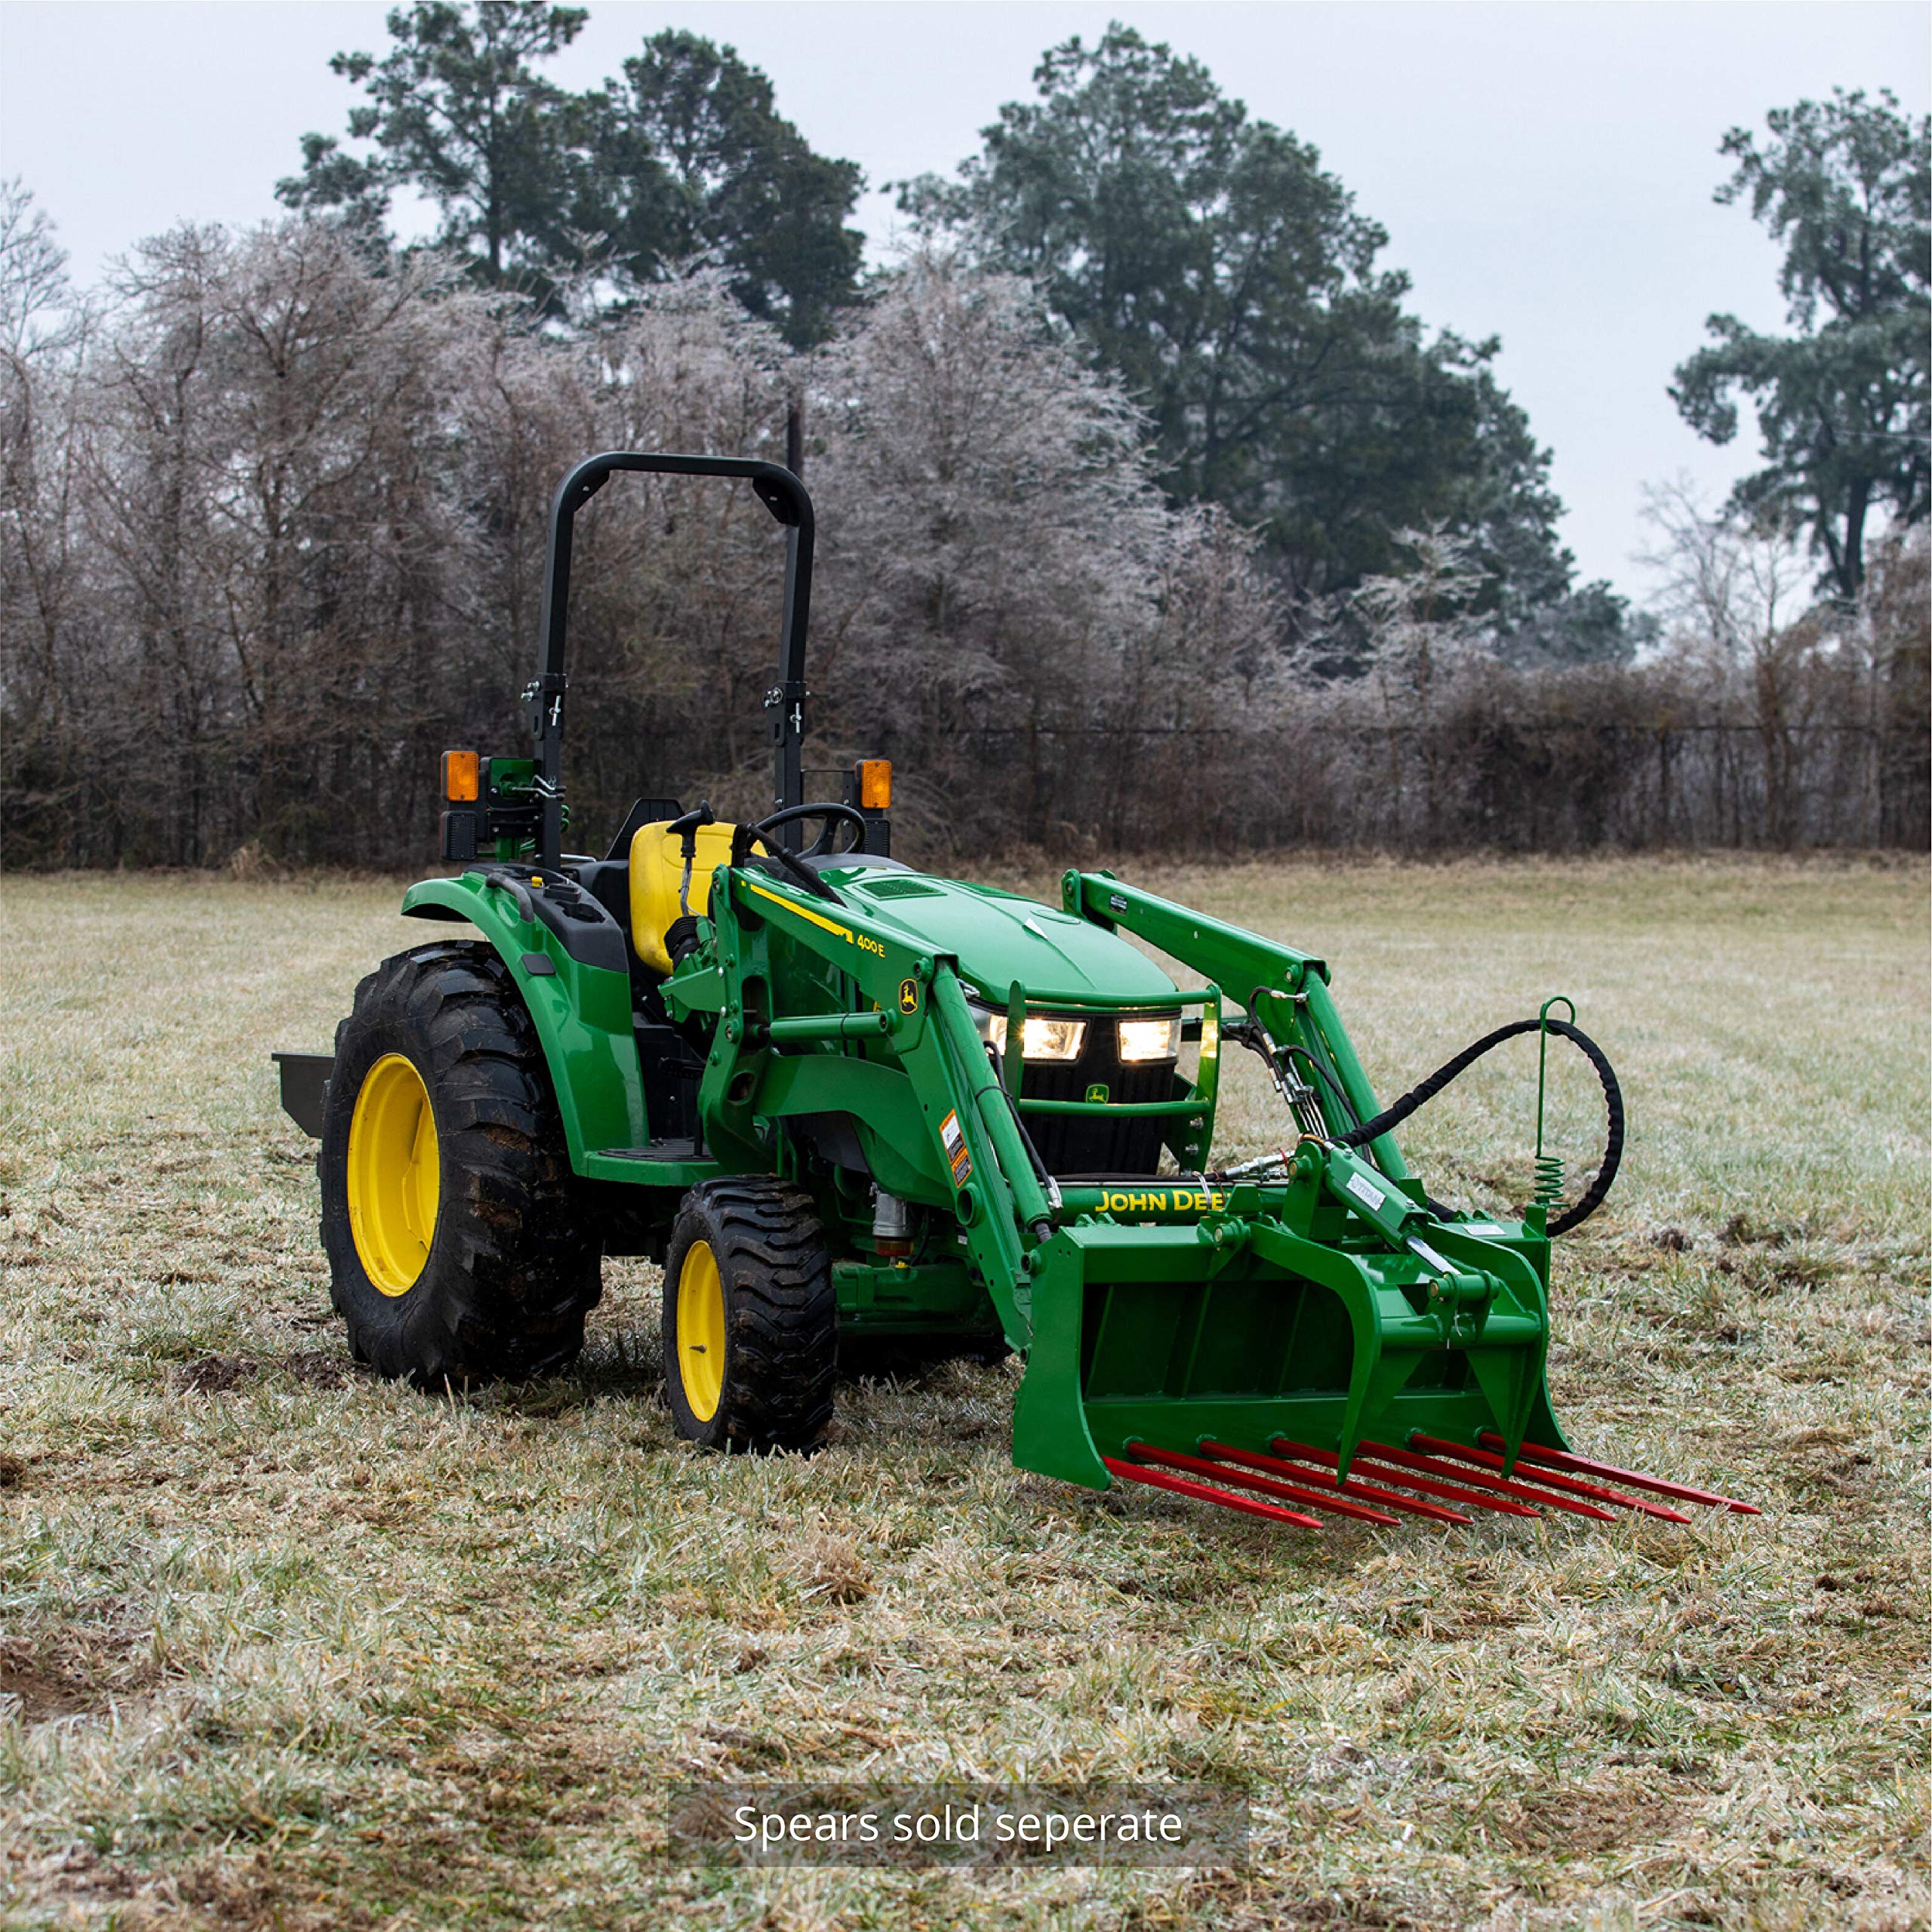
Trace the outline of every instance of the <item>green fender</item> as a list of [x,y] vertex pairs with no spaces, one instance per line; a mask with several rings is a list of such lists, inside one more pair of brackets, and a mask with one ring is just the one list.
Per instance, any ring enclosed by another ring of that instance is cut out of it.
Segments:
[[[574,1171],[585,1174],[588,1157],[605,1149],[643,1146],[649,1135],[633,1028],[629,975],[587,965],[571,958],[547,926],[521,918],[512,896],[473,873],[418,882],[407,891],[401,908],[405,916],[466,921],[477,928],[506,963],[536,1026],[555,1091]],[[525,958],[547,959],[554,971],[531,972]]]

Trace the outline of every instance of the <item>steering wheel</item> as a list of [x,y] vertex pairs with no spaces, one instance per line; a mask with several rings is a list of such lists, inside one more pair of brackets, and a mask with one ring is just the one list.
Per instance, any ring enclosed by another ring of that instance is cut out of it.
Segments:
[[[841,903],[838,894],[802,858],[835,857],[857,851],[864,840],[867,822],[860,810],[841,802],[808,803],[783,809],[744,829],[746,839],[756,838],[764,845],[767,854],[813,894]],[[801,856],[768,835],[783,825],[815,817],[825,821],[817,838]],[[844,822],[854,830],[851,842],[835,851],[832,844],[836,826]]]
[[[864,840],[867,823],[861,811],[844,803],[809,803],[781,809],[749,827],[752,833],[761,838],[783,825],[803,820],[822,819],[824,822],[818,838],[805,850],[804,857],[818,857],[833,856],[832,841],[836,825],[843,821],[854,829],[851,842],[839,850],[841,853],[857,851]],[[771,849],[772,841],[767,838],[768,850]]]

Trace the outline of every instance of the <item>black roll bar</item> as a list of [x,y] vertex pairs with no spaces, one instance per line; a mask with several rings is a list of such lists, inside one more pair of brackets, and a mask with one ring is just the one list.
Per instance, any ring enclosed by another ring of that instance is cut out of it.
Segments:
[[[562,830],[561,744],[565,690],[565,639],[574,521],[577,513],[617,472],[632,472],[746,479],[776,520],[786,528],[786,545],[777,681],[765,697],[767,707],[775,710],[775,811],[803,804],[801,747],[804,733],[804,656],[812,571],[814,518],[810,497],[801,480],[788,469],[764,460],[611,451],[591,457],[573,467],[558,488],[552,504],[536,677],[524,694],[533,709],[540,816],[536,855],[538,863],[555,866],[561,863]],[[799,827],[785,827],[786,843],[797,844]]]

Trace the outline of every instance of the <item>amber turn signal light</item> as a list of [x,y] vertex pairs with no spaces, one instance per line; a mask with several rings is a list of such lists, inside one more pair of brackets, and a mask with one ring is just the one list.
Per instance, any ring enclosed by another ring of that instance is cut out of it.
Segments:
[[859,801],[865,809],[884,811],[891,808],[892,770],[890,761],[881,759],[860,760],[857,768],[859,780]]
[[476,802],[479,796],[480,755],[474,751],[448,751],[442,755],[442,777],[444,798],[450,803]]

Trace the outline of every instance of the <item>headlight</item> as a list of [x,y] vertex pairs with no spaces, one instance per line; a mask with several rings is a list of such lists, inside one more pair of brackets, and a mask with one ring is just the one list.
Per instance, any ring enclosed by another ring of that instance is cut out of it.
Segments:
[[[1022,1057],[1026,1060],[1067,1062],[1078,1059],[1084,1040],[1087,1023],[1083,1020],[1029,1014],[1024,1021]],[[980,1037],[1004,1058],[1006,1049],[1008,1028],[1007,1016],[975,1008],[974,1016]]]
[[1177,1058],[1180,1024],[1179,1015],[1155,1018],[1121,1019],[1118,1023],[1120,1057],[1123,1063],[1139,1063]]

